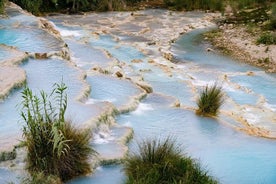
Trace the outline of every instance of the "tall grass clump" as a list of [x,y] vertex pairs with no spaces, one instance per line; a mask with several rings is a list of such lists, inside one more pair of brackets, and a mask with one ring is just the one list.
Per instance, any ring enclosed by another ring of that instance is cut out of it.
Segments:
[[65,92],[67,88],[65,84],[61,83],[62,84],[55,84],[54,88],[51,94],[49,95],[42,91],[40,93],[40,97],[33,94],[32,90],[26,87],[22,93],[23,100],[22,103],[22,110],[21,115],[25,123],[23,130],[24,142],[27,148],[27,168],[31,175],[35,176],[38,173],[42,173],[47,176],[50,175],[56,176],[63,181],[70,179],[75,176],[85,174],[91,171],[89,160],[90,156],[95,153],[89,145],[91,134],[89,130],[79,130],[72,126],[70,122],[65,122],[65,114],[67,107],[67,96]]
[[196,112],[197,114],[202,115],[209,115],[213,116],[217,115],[217,113],[224,101],[224,96],[222,91],[222,87],[221,87],[216,84],[213,85],[209,87],[208,84],[201,93],[199,99],[197,100],[197,104],[198,108]]
[[212,177],[208,176],[207,172],[202,169],[199,164],[189,157],[182,155],[181,150],[177,147],[172,139],[168,138],[163,141],[151,140],[147,141],[143,141],[139,146],[138,153],[129,154],[124,164],[124,169],[126,173],[127,177],[126,184],[183,184],[198,183],[211,184],[218,183]]

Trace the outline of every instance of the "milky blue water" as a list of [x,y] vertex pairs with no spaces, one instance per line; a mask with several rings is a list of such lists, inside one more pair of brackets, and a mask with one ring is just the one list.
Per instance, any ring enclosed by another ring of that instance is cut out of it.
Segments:
[[68,182],[68,184],[76,184],[74,183],[83,184],[87,184],[98,183],[103,184],[120,183],[124,183],[125,179],[125,175],[121,172],[122,168],[121,166],[115,165],[109,165],[105,166],[102,166],[96,169],[95,173],[94,174],[90,176],[80,177],[71,181]]
[[12,172],[3,168],[0,168],[0,183],[2,184],[6,184],[10,182],[11,184],[11,182],[18,183],[19,181],[19,179],[15,177],[17,176]]
[[[230,116],[222,114],[216,119],[197,116],[193,110],[196,106],[197,93],[207,84],[217,81],[223,86],[228,100],[236,103],[227,102],[223,108],[224,111],[237,113],[237,109],[246,105],[262,108],[258,103],[262,96],[272,108],[276,103],[275,94],[276,76],[264,73],[260,69],[243,64],[221,54],[205,51],[210,45],[202,40],[200,34],[207,30],[195,30],[178,39],[171,49],[178,62],[170,70],[171,75],[164,71],[159,66],[148,63],[148,59],[152,57],[142,53],[130,42],[123,43],[116,39],[116,31],[119,37],[127,33],[116,30],[111,34],[90,35],[93,28],[62,24],[63,18],[50,19],[56,23],[71,51],[73,65],[61,59],[54,58],[43,60],[30,59],[20,66],[27,72],[27,83],[30,88],[37,92],[42,89],[48,92],[52,89],[53,83],[63,80],[68,86],[69,109],[66,115],[72,119],[77,126],[82,127],[91,117],[95,117],[109,102],[119,108],[130,102],[141,90],[128,80],[116,78],[110,75],[91,74],[91,68],[98,66],[105,68],[115,60],[120,63],[127,77],[137,76],[141,78],[153,88],[153,92],[141,101],[136,110],[116,116],[117,126],[104,129],[95,129],[95,140],[91,143],[99,152],[108,157],[121,154],[123,149],[117,140],[125,134],[130,126],[134,131],[134,138],[129,145],[130,151],[136,151],[135,143],[146,138],[165,138],[169,136],[175,137],[184,152],[198,160],[208,172],[222,183],[231,184],[263,183],[272,184],[276,183],[276,140],[251,136],[228,125],[240,124]],[[26,28],[19,30],[9,27],[13,24],[6,22],[6,26],[0,27],[0,42],[8,45],[15,46],[24,51],[35,52],[42,50],[48,52],[56,50],[56,40],[41,30]],[[19,115],[18,110],[15,106],[20,103],[20,89],[11,93],[4,101],[0,102],[0,141],[7,144],[10,137],[19,136],[22,124],[18,123]],[[116,184],[124,183],[126,177],[120,165],[98,166],[94,174],[77,178],[67,183],[73,184],[100,183],[98,184],[112,183]],[[117,16],[116,13],[90,15],[99,18],[93,22],[98,25],[109,25],[107,19],[111,15]],[[0,168],[0,183],[9,179],[14,178],[14,174]],[[88,97],[79,102],[76,98],[82,93],[86,85],[92,87]],[[122,25],[118,27],[132,33],[143,25],[136,26],[135,22],[131,25]],[[163,10],[143,11],[144,15],[153,17],[163,12],[167,16],[167,12]],[[189,18],[186,23],[192,22],[194,18],[202,17],[202,14],[189,13],[182,15]],[[182,108],[176,108],[171,105],[178,99]],[[150,22],[143,17],[138,16],[135,20]],[[161,25],[152,25],[152,29],[160,29]],[[132,59],[140,59],[141,63],[133,63]],[[64,20],[70,21],[70,17],[64,15]],[[119,21],[125,19],[124,15],[118,17]],[[254,75],[248,76],[247,71],[252,71]],[[89,16],[82,21],[89,23]],[[257,111],[254,115],[258,116],[261,111]],[[82,74],[87,74],[86,79]],[[131,33],[127,37],[132,38]],[[106,53],[111,54],[108,58]]]
[[0,29],[0,43],[10,46],[14,46],[21,50],[22,51],[34,52],[41,53],[53,51],[57,51],[61,50],[61,46],[62,42],[54,37],[46,33],[45,31],[31,28],[22,28],[18,29],[14,28],[6,28],[4,29]]
[[88,76],[87,78],[87,82],[91,85],[92,89],[91,95],[90,96],[92,99],[104,101],[108,101],[112,103],[118,108],[120,108],[128,104],[134,97],[138,95],[143,92],[139,89],[139,88],[129,81],[125,80],[116,79],[116,78],[104,75],[99,75],[95,76]]
[[[69,101],[70,106],[74,105],[75,103],[73,99],[81,92],[83,85],[78,78],[80,77],[80,72],[76,68],[68,66],[65,61],[55,59],[39,60],[31,60],[25,62],[21,67],[26,71],[27,75],[27,83],[30,88],[39,96],[39,92],[43,89],[46,93],[50,94],[53,88],[54,82],[59,83],[63,80],[66,81],[66,85],[68,86],[68,91],[67,93]],[[21,95],[21,89],[18,89],[9,95],[8,98],[1,102],[0,103],[0,122],[1,126],[0,133],[0,142],[4,143],[10,141],[11,137],[20,138],[22,126],[22,122],[20,122],[20,111],[21,109],[20,104],[22,100]],[[89,114],[82,113],[85,115],[81,117],[88,119]]]
[[125,45],[118,45],[118,44],[112,37],[104,35],[105,36],[100,36],[100,38],[99,39],[95,39],[91,38],[90,40],[90,44],[95,47],[98,48],[103,48],[110,52],[111,53],[113,57],[114,57],[120,61],[129,63],[134,59],[143,59],[144,57],[144,55],[136,49],[134,47],[130,47]]
[[[202,165],[210,174],[214,176],[222,183],[275,183],[276,179],[275,171],[276,167],[276,163],[274,157],[274,153],[276,152],[275,141],[253,137],[243,134],[232,129],[211,118],[205,118],[196,116],[194,112],[180,109],[175,109],[167,107],[162,107],[154,105],[151,110],[145,110],[139,113],[134,112],[118,116],[117,123],[133,127],[135,132],[134,143],[130,145],[131,150],[136,150],[135,142],[148,138],[165,138],[169,136],[176,138],[178,143],[182,145],[184,152],[199,160]],[[151,106],[152,102],[152,98],[150,94],[149,97],[141,102]]]

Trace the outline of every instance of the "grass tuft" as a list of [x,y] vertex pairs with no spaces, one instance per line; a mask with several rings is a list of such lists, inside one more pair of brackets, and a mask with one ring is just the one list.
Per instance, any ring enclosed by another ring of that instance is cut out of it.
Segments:
[[62,84],[55,84],[55,87],[51,94],[49,95],[42,91],[39,97],[33,94],[33,93],[29,88],[25,88],[22,94],[23,99],[21,116],[25,122],[25,126],[23,128],[23,134],[25,138],[25,144],[27,148],[27,169],[33,177],[41,176],[36,173],[42,173],[47,176],[50,175],[56,176],[63,181],[65,181],[79,175],[89,173],[91,170],[89,163],[89,157],[96,152],[90,147],[89,143],[92,136],[90,130],[79,130],[72,126],[70,122],[65,122],[65,114],[67,107],[67,96],[65,92],[67,88],[65,84],[61,83]]
[[214,84],[214,85],[210,87],[207,85],[204,90],[200,93],[200,96],[198,100],[197,101],[198,108],[196,111],[196,113],[200,115],[213,116],[217,115],[219,109],[224,102],[224,96],[222,91],[222,87],[218,86],[216,85],[218,84]]
[[124,164],[124,169],[126,173],[127,177],[126,184],[165,184],[198,183],[211,184],[218,183],[212,177],[208,176],[207,172],[201,169],[199,164],[189,157],[182,155],[181,150],[177,147],[172,139],[168,138],[163,141],[158,141],[154,140],[150,141],[145,141],[140,144],[138,153],[129,154]]

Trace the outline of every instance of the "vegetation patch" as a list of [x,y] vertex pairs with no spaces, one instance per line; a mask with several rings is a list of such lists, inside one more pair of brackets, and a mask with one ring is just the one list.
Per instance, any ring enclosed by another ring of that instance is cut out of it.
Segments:
[[126,173],[127,177],[127,184],[167,184],[195,183],[214,184],[218,182],[208,175],[206,171],[204,171],[196,161],[182,154],[182,151],[175,145],[174,141],[168,138],[163,141],[151,140],[142,142],[139,146],[138,153],[129,154],[124,164],[124,169]]
[[180,10],[184,10],[182,9],[189,10],[194,10],[199,9],[206,10],[221,11],[223,8],[223,1],[219,0],[196,0],[192,1],[188,0],[164,0],[165,5],[173,9]]
[[4,10],[4,5],[5,1],[4,3],[5,0],[0,0],[0,14],[3,14]]
[[267,33],[263,33],[257,40],[257,44],[262,44],[269,45],[276,44],[276,33],[272,33],[266,32]]
[[27,148],[27,168],[34,180],[38,173],[43,173],[43,175],[48,176],[52,175],[57,177],[64,181],[76,176],[85,174],[91,172],[89,161],[91,155],[96,154],[94,150],[90,147],[89,143],[92,135],[90,130],[79,130],[72,126],[70,122],[65,122],[65,114],[67,107],[67,96],[65,92],[67,88],[65,84],[61,83],[62,84],[55,84],[55,87],[49,96],[45,92],[41,91],[39,97],[32,92],[29,88],[25,88],[22,94],[23,99],[21,116],[25,122],[25,126],[23,128],[23,135],[25,139],[25,144]]
[[40,173],[32,173],[32,178],[26,178],[22,179],[22,184],[62,184],[61,180],[57,176],[51,175],[46,176],[43,172],[38,172]]
[[15,147],[13,150],[9,152],[5,151],[0,153],[0,162],[10,160],[12,160],[16,158],[16,152]]
[[205,90],[201,91],[199,99],[197,100],[197,104],[198,108],[196,111],[197,114],[202,115],[208,115],[213,116],[217,115],[219,109],[224,102],[224,97],[222,89],[222,87],[221,87],[216,84],[213,85],[209,87],[208,85],[203,89]]
[[274,31],[276,28],[276,1],[274,4],[273,2],[271,9],[270,22],[270,26]]

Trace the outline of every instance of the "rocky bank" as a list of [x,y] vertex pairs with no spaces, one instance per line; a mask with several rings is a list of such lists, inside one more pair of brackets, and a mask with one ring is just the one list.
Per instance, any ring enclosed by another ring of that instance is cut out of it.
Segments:
[[246,25],[240,25],[227,24],[219,26],[218,30],[208,34],[207,35],[208,38],[216,48],[225,53],[230,55],[239,60],[255,66],[263,68],[266,72],[276,72],[276,45],[271,45],[257,44],[257,40],[262,32],[261,30],[257,30],[257,32],[252,33],[247,27]]

